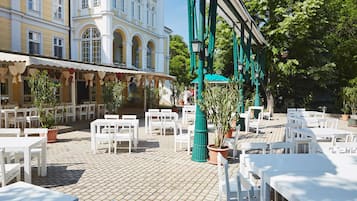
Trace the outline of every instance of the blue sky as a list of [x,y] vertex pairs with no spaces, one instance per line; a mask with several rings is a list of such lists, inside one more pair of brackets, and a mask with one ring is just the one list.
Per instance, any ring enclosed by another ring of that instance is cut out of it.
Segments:
[[176,34],[180,35],[185,38],[184,39],[187,44],[188,40],[188,29],[187,25],[188,21],[187,16],[187,0],[164,0],[165,8],[165,12],[164,25],[168,27],[173,30],[172,34]]

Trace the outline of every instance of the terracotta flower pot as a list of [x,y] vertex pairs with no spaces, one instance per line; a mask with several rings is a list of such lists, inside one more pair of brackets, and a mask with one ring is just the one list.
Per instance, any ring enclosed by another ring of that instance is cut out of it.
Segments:
[[341,118],[343,121],[347,121],[349,119],[349,115],[347,114],[343,114],[342,113]]
[[47,138],[47,142],[49,143],[53,143],[57,141],[57,137],[58,129],[48,129]]
[[232,138],[233,136],[233,131],[234,129],[233,128],[231,129],[225,134],[225,138]]
[[217,165],[217,157],[218,153],[221,153],[224,158],[227,158],[229,149],[228,147],[218,148],[214,147],[214,146],[212,143],[211,145],[207,145],[207,147],[209,151],[209,156],[208,163],[212,164]]

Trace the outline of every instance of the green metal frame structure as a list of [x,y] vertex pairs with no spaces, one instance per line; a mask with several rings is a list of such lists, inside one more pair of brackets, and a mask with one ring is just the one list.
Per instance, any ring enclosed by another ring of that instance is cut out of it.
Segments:
[[[259,94],[259,77],[255,77],[257,71],[262,80],[264,76],[260,63],[260,62],[251,57],[253,56],[252,41],[258,48],[266,44],[265,40],[259,31],[253,20],[240,0],[187,0],[188,10],[189,39],[190,61],[191,71],[197,73],[198,77],[198,82],[197,101],[202,100],[202,93],[204,89],[204,80],[205,72],[213,72],[213,64],[215,44],[216,22],[217,14],[221,15],[233,28],[234,32],[233,37],[234,75],[234,79],[240,83],[239,88],[240,98],[237,112],[244,113],[244,93],[243,85],[245,81],[244,77],[249,71],[253,76],[251,79],[256,86],[256,101],[260,101]],[[194,144],[192,154],[192,160],[198,162],[206,162],[208,157],[207,144],[208,144],[207,125],[207,121],[204,113],[197,104],[196,107],[196,116],[195,125]],[[201,44],[198,56],[198,63],[197,56],[193,51],[192,41],[198,42]],[[206,2],[209,5],[208,16],[206,16]],[[205,55],[205,48],[207,45],[208,55]],[[239,43],[236,35],[239,34]],[[217,13],[218,6],[220,12],[221,13]],[[244,123],[240,122],[242,127]],[[260,104],[260,102],[255,103]]]

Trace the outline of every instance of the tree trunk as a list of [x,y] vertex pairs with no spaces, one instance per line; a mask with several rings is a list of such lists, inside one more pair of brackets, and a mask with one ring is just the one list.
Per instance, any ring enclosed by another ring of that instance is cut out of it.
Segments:
[[263,82],[262,86],[266,96],[267,104],[267,110],[270,111],[271,115],[273,115],[274,111],[274,106],[275,106],[273,93],[272,92],[268,87],[271,83],[270,72],[266,72],[268,73],[267,76],[267,81],[266,86],[263,81],[262,84]]

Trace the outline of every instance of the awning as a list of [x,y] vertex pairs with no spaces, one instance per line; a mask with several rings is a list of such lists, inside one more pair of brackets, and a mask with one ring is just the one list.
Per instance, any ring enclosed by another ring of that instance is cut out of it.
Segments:
[[101,65],[91,64],[81,62],[65,60],[55,59],[37,56],[32,56],[12,53],[4,52],[0,52],[0,62],[12,63],[17,62],[26,62],[25,66],[44,67],[52,67],[65,68],[86,71],[94,71],[112,73],[136,74],[138,74],[159,77],[162,79],[170,80],[174,80],[177,78],[163,73],[134,70],[124,69],[112,66]]
[[[229,79],[221,75],[217,74],[206,74],[205,77],[204,81],[207,81],[209,83],[228,83],[229,81]],[[197,84],[198,82],[198,78],[197,78],[190,82],[193,84]]]

